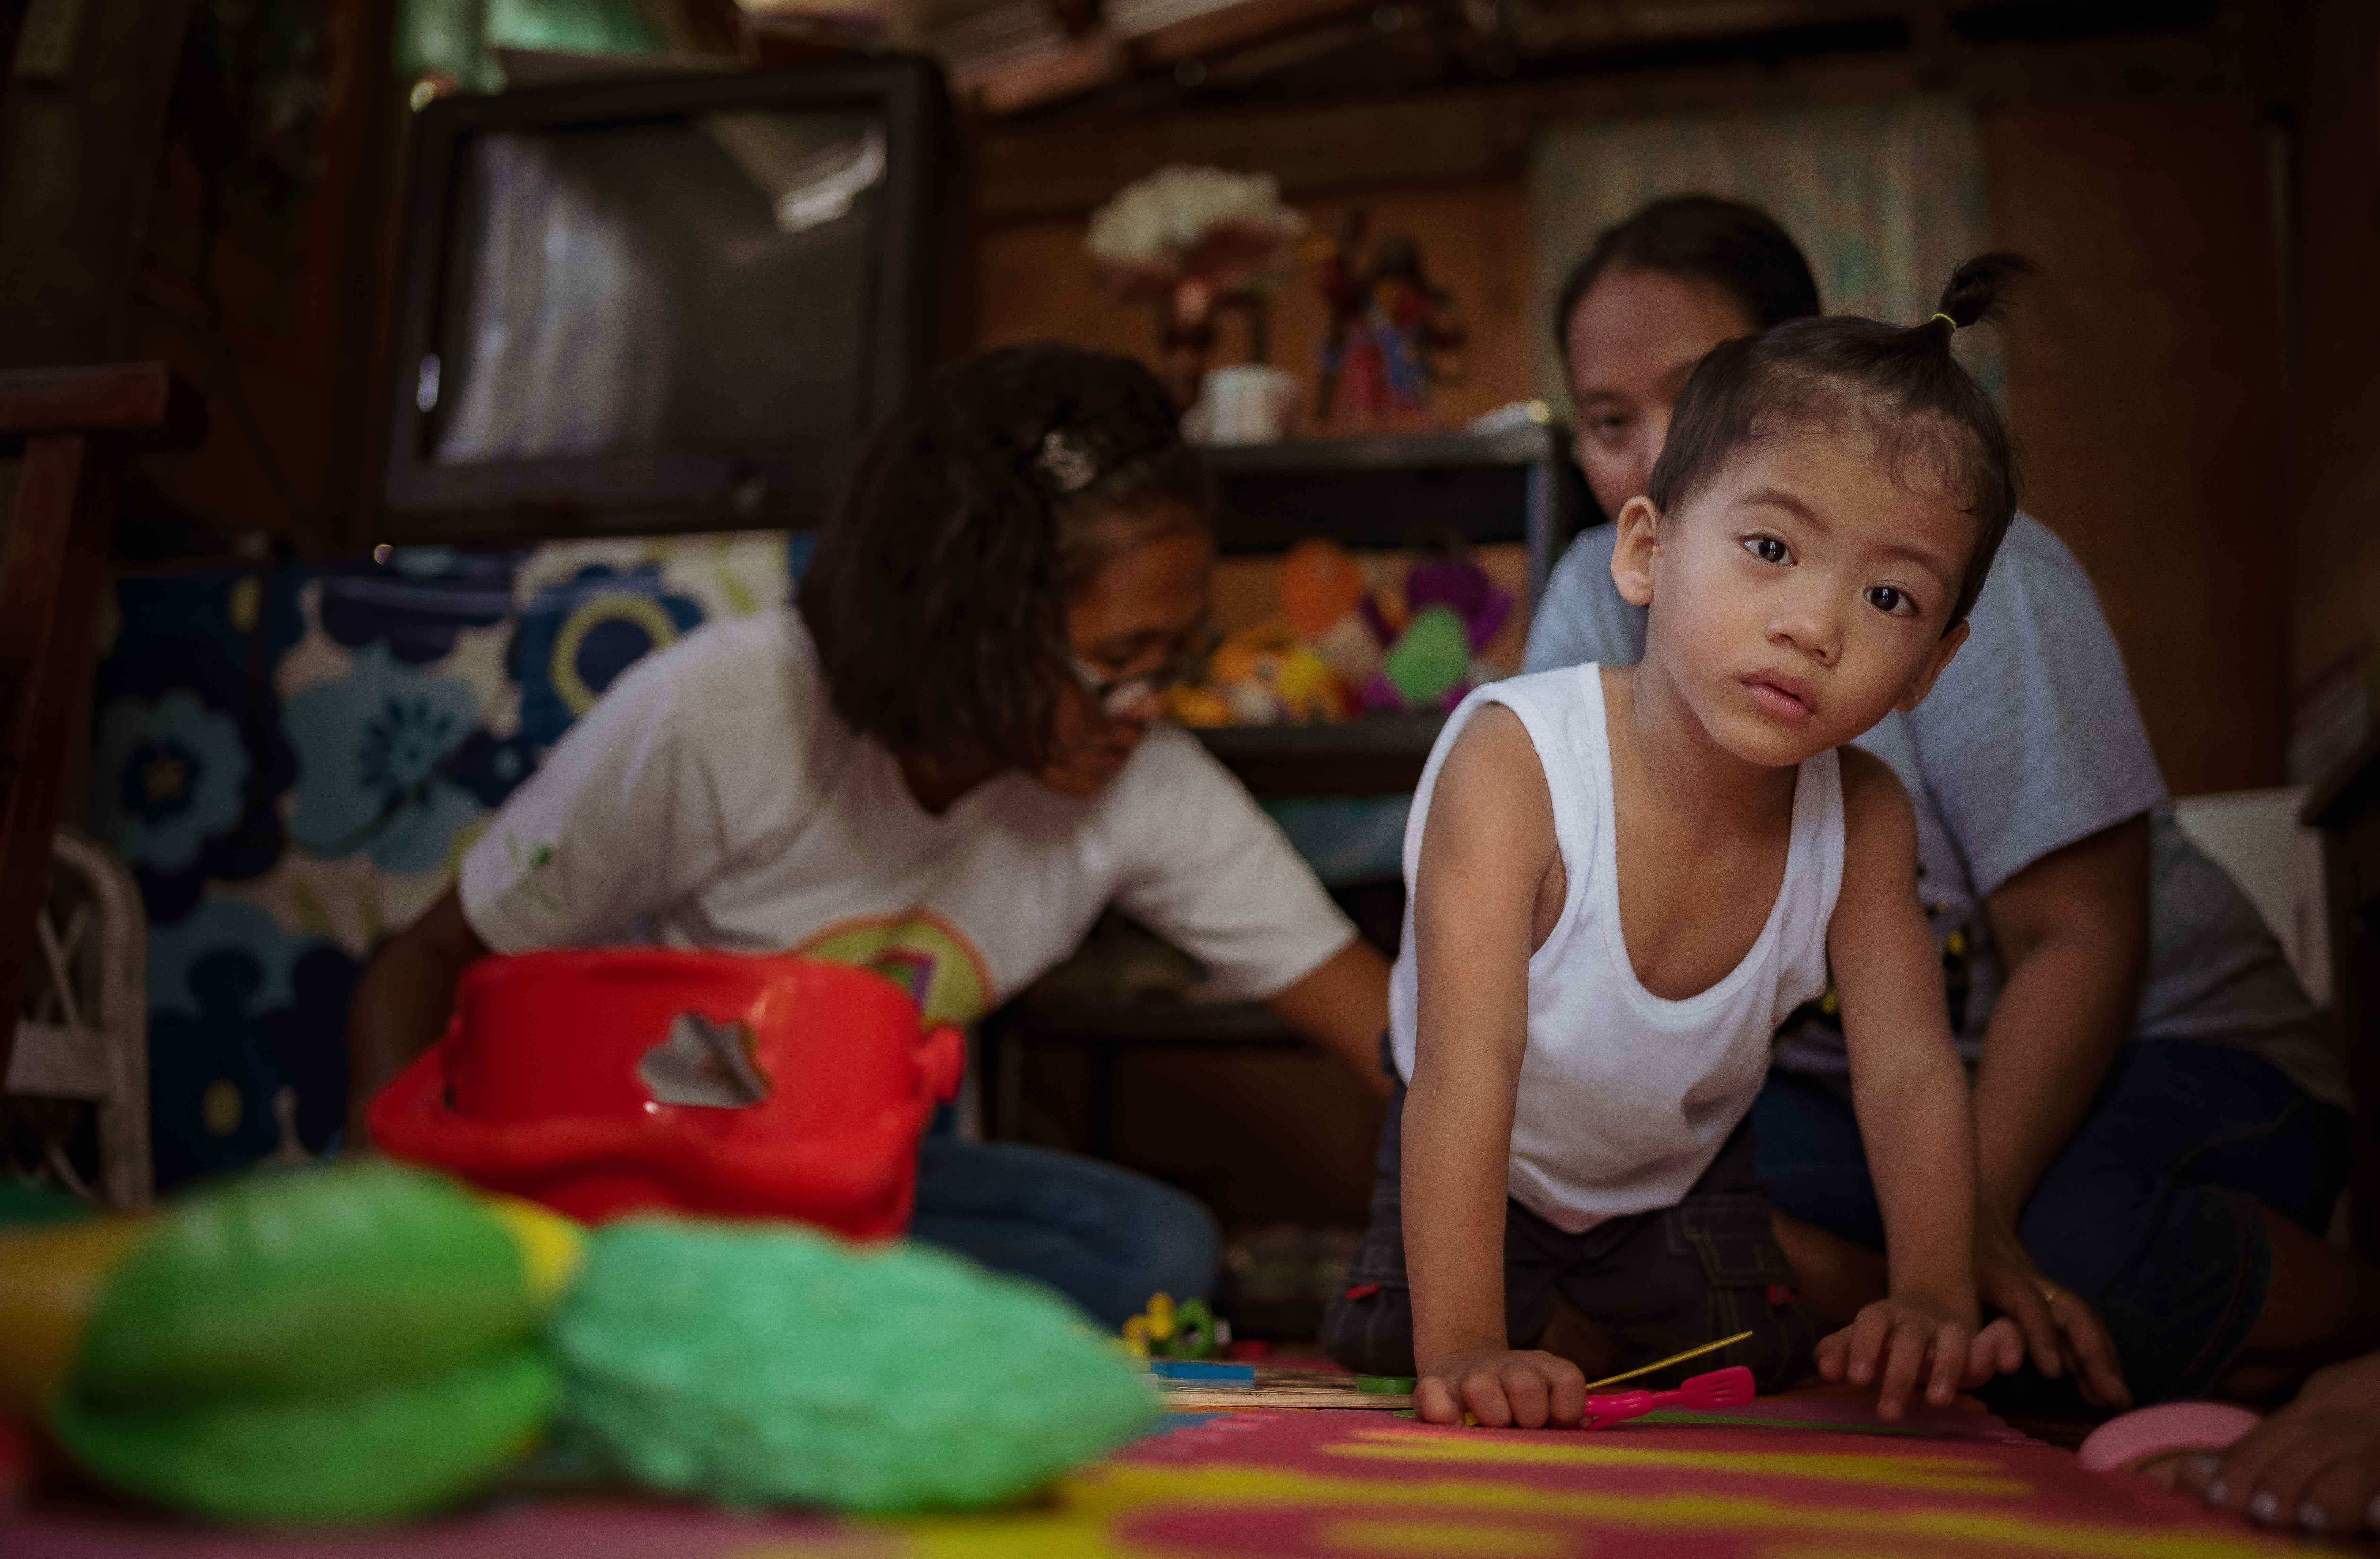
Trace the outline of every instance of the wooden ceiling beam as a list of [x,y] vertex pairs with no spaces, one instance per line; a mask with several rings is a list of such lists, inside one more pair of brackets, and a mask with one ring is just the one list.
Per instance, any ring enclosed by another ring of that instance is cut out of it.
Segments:
[[976,154],[978,214],[994,224],[1086,214],[1125,184],[1172,162],[1273,173],[1292,200],[1372,188],[1424,186],[1513,176],[1540,129],[1559,123],[1865,103],[1927,91],[1946,91],[1980,104],[2253,91],[2235,51],[2204,33],[2071,43],[1973,46],[1944,56],[1915,52],[1808,58],[1783,67],[1750,63],[1685,68],[1632,69],[1393,98],[1129,114],[1087,108],[1026,122],[978,121]]

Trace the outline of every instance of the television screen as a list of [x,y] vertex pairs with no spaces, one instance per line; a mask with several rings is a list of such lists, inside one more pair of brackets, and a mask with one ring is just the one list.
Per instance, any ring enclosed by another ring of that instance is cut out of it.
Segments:
[[501,513],[636,509],[638,526],[810,521],[867,429],[915,376],[931,345],[933,145],[913,104],[812,75],[639,85],[631,102],[589,87],[493,100],[422,138],[439,172],[417,196],[411,300],[403,321],[389,493],[395,533],[457,533]]

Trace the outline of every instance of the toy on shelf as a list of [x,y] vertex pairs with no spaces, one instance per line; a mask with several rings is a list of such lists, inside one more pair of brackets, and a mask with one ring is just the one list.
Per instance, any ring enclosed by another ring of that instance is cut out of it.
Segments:
[[1315,403],[1316,422],[1361,430],[1430,422],[1432,388],[1459,378],[1459,368],[1447,360],[1467,342],[1450,292],[1428,278],[1418,244],[1408,236],[1384,236],[1365,254],[1368,213],[1358,207],[1345,214],[1336,239],[1319,239],[1308,246],[1318,286],[1330,313]]
[[650,948],[547,951],[477,961],[464,976],[448,1032],[375,1099],[369,1117],[373,1141],[389,1155],[446,1169],[485,1188],[535,1200],[588,1223],[640,1211],[803,1220],[859,1239],[897,1235],[908,1226],[919,1139],[937,1104],[955,1095],[964,1061],[957,1029],[924,1027],[917,1003],[886,978],[837,963],[794,956],[758,957]]
[[1223,641],[1203,680],[1174,689],[1169,705],[1175,719],[1189,726],[1293,724],[1342,719],[1364,712],[1393,713],[1451,709],[1473,687],[1501,674],[1479,654],[1509,620],[1515,600],[1475,565],[1460,557],[1431,557],[1413,564],[1401,579],[1375,584],[1365,564],[1328,539],[1307,539],[1285,554],[1281,576],[1281,618],[1243,629]]
[[1181,723],[1194,726],[1298,724],[1345,718],[1350,707],[1342,685],[1330,664],[1281,624],[1262,624],[1229,636],[1212,654],[1206,682],[1175,690],[1171,710]]
[[1247,318],[1250,360],[1260,365],[1267,356],[1266,290],[1294,265],[1295,247],[1306,225],[1302,216],[1280,201],[1278,182],[1269,176],[1234,174],[1211,167],[1168,166],[1125,188],[1091,217],[1087,242],[1105,291],[1119,300],[1150,303],[1158,315],[1161,375],[1185,412],[1198,400],[1205,364],[1216,342],[1218,315],[1235,309]]

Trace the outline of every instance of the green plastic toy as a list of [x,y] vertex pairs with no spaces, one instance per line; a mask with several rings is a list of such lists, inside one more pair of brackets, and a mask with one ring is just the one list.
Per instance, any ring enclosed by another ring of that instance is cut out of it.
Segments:
[[548,1330],[566,1372],[566,1401],[554,1432],[559,1448],[658,1490],[741,1505],[792,1503],[875,1511],[974,1506],[1013,1500],[1128,1439],[1156,1417],[1160,1404],[1142,1370],[1050,1293],[921,1246],[856,1246],[793,1227],[642,1220],[610,1225],[593,1236],[587,1270]]
[[433,1508],[470,1491],[536,1442],[559,1398],[559,1375],[534,1331],[576,1261],[576,1227],[533,1208],[485,1200],[443,1179],[382,1161],[261,1175],[204,1190],[155,1221],[129,1219],[0,1240],[1,1374],[42,1414],[66,1449],[107,1483],[198,1515],[242,1522],[322,1524],[380,1520]]

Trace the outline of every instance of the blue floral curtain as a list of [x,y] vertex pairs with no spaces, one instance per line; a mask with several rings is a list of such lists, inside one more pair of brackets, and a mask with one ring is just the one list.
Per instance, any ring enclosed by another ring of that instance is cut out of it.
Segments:
[[148,911],[152,1120],[161,1188],[252,1161],[280,1145],[275,1097],[294,1094],[298,1139],[312,1153],[335,1151],[346,1116],[346,1008],[370,947],[442,894],[485,821],[623,669],[706,620],[759,611],[784,603],[808,538],[746,535],[567,543],[492,554],[407,548],[377,562],[250,572],[218,570],[126,578],[117,587],[115,639],[99,669],[92,825],[134,871]]
[[[1547,322],[1560,282],[1600,231],[1657,197],[1709,192],[1762,205],[1782,223],[1810,258],[1825,309],[1908,323],[1925,319],[1953,266],[1988,247],[1990,226],[1980,144],[1973,112],[1955,100],[1923,98],[1882,105],[1730,116],[1683,116],[1560,127],[1544,133],[1532,152],[1530,189],[1536,321]],[[1567,389],[1548,323],[1536,328],[1539,379],[1548,398],[1566,406]],[[1997,388],[2000,361],[1986,333],[1961,336],[1961,352]]]

